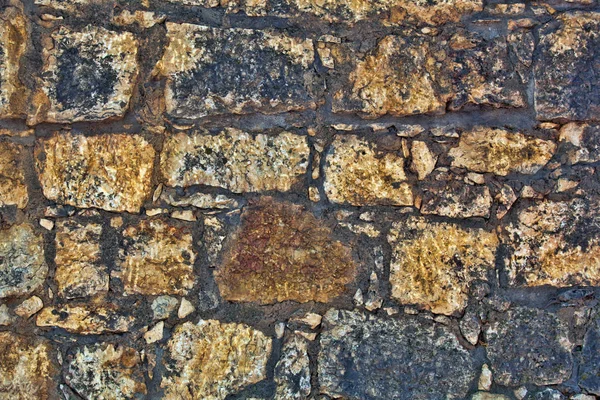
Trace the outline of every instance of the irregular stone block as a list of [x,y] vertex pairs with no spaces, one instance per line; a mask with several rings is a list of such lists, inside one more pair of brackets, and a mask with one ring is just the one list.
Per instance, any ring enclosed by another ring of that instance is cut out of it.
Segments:
[[55,263],[56,267],[55,277],[59,294],[68,299],[95,295],[102,292],[108,292],[109,286],[109,277],[106,266],[100,262],[100,238],[102,231],[101,225],[92,223],[86,225],[72,220],[57,221],[57,230],[55,239],[56,247]]
[[20,400],[31,399],[43,399],[60,398],[56,389],[56,377],[58,370],[52,350],[48,341],[37,339],[33,340],[7,332],[0,332],[0,398]]
[[140,136],[123,134],[109,134],[90,137],[68,133],[66,134],[55,134],[51,138],[37,141],[35,151],[38,176],[45,197],[56,202],[83,208],[95,207],[110,211],[137,213],[146,198],[150,195],[152,174],[155,152],[152,146]]
[[555,315],[538,309],[518,307],[509,310],[505,313],[497,313],[492,315],[484,333],[488,358],[491,362],[494,380],[498,385],[513,386],[532,384],[541,386],[559,384],[567,380],[571,375],[573,364],[571,353],[572,345],[569,341],[567,328]]
[[568,163],[573,164],[582,162],[587,163],[591,163],[600,161],[600,125],[592,124],[569,123],[561,126],[559,140],[563,143],[570,145],[568,148],[564,149]]
[[0,25],[0,118],[16,118],[23,117],[27,111],[28,91],[24,86],[19,77],[20,63],[23,55],[26,51],[29,39],[29,31],[27,21],[20,11],[12,7],[8,7],[0,15],[1,24]]
[[481,127],[462,134],[458,146],[451,149],[448,154],[453,158],[451,166],[465,168],[469,170],[482,173],[489,172],[503,176],[513,173],[533,174],[540,170],[552,157],[557,146],[551,141],[534,138],[518,133],[512,133],[502,129],[491,129]]
[[467,304],[470,285],[473,280],[487,280],[489,275],[494,275],[496,250],[499,242],[495,233],[479,229],[464,229],[452,224],[427,222],[424,218],[410,219],[394,223],[388,237],[392,250],[390,272],[391,296],[404,304],[415,304],[434,313],[453,315],[462,312]]
[[546,201],[523,203],[515,210],[517,216],[516,220],[505,227],[502,239],[510,251],[507,268],[509,284],[520,286],[534,286],[545,285],[562,286],[585,285],[596,286],[600,284],[600,217],[597,211],[600,204],[596,198],[591,199],[576,199],[558,202]]
[[100,343],[78,348],[68,357],[65,378],[66,383],[78,394],[86,399],[107,399],[122,400],[136,398],[141,394],[146,394],[146,388],[140,355],[135,349],[129,347],[104,343]]
[[221,187],[237,193],[266,191],[270,190],[289,191],[295,183],[301,182],[308,166],[309,150],[306,137],[286,132],[276,135],[259,134],[254,136],[230,127],[217,135],[201,134],[188,135],[184,133],[169,136],[165,142],[161,156],[161,170],[168,186],[187,186],[200,184]]
[[435,214],[452,218],[489,217],[493,200],[489,190],[486,186],[473,185],[469,185],[456,181],[452,181],[443,185],[432,185],[427,187],[423,197],[423,204],[420,211],[424,214]]
[[466,398],[467,393],[478,374],[478,367],[472,353],[462,347],[450,329],[433,321],[401,314],[396,319],[385,319],[353,311],[331,310],[324,316],[324,328],[320,338],[320,352],[318,358],[318,373],[321,392],[333,397],[352,398],[407,399],[421,400]]
[[34,291],[43,284],[48,272],[48,268],[44,256],[43,237],[35,233],[34,228],[30,225],[25,223],[0,230],[0,298],[26,295]]
[[160,220],[143,220],[137,225],[127,227],[123,232],[124,239],[120,247],[117,265],[117,270],[112,273],[114,277],[122,280],[126,294],[138,294],[150,295],[173,294],[185,295],[194,286],[194,276],[193,267],[196,256],[192,247],[193,241],[190,229],[171,226]]
[[596,313],[585,335],[581,361],[579,368],[579,386],[585,390],[586,392],[600,396],[600,314]]
[[538,119],[547,120],[559,119],[578,120],[600,120],[600,97],[598,93],[600,82],[600,13],[588,12],[562,13],[553,21],[543,26],[540,31],[539,56],[535,65],[535,107]]
[[289,300],[300,302],[316,301],[326,302],[346,292],[345,285],[353,281],[356,273],[356,267],[349,248],[332,238],[332,231],[327,225],[301,206],[285,202],[277,202],[270,198],[264,198],[244,209],[241,226],[231,237],[222,263],[214,273],[222,298],[231,301],[250,301],[267,304]]
[[296,334],[292,334],[285,339],[282,350],[282,355],[275,367],[276,398],[280,400],[298,400],[307,399],[311,393],[310,372],[310,362],[308,354],[308,341],[302,337]]
[[0,207],[14,205],[21,209],[27,205],[29,198],[23,170],[24,165],[21,160],[24,150],[21,145],[8,142],[0,142]]
[[167,78],[166,97],[166,109],[168,114],[177,118],[200,118],[208,115],[232,113],[239,114],[254,112],[271,113],[312,108],[316,105],[312,93],[316,78],[312,68],[314,53],[312,40],[296,38],[269,31],[259,31],[244,29],[220,29],[188,24],[167,23],[167,36],[169,43],[158,66],[159,72]]
[[89,25],[80,31],[72,31],[63,26],[51,35],[49,45],[43,49],[44,64],[40,88],[34,96],[29,123],[49,122],[68,123],[79,121],[91,121],[122,117],[128,108],[138,74],[136,57],[138,43],[133,34],[126,32],[119,33]]
[[396,152],[378,150],[376,145],[353,135],[337,135],[326,155],[324,190],[329,200],[335,203],[345,203],[357,206],[366,205],[413,205],[412,185],[407,180],[404,170],[405,158]]
[[261,332],[243,324],[229,323],[222,323],[216,320],[200,320],[197,325],[187,322],[176,327],[167,347],[168,351],[167,372],[160,383],[165,392],[164,400],[218,399],[224,400],[229,394],[233,394],[247,386],[258,382],[266,378],[268,361],[273,342]]
[[46,307],[37,315],[36,324],[41,327],[55,327],[62,328],[72,333],[87,335],[94,335],[106,333],[121,333],[129,331],[133,323],[133,317],[124,315],[117,307],[112,304],[71,304],[67,305],[54,307]]

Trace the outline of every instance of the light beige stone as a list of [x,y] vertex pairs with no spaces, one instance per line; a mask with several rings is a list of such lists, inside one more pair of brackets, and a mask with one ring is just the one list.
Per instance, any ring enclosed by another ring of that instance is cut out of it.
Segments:
[[412,167],[413,171],[417,173],[419,180],[423,180],[434,170],[437,160],[437,156],[431,152],[426,142],[420,141],[413,141],[411,145]]
[[150,344],[162,340],[164,332],[164,321],[159,321],[155,326],[150,329],[144,334],[144,338],[146,342],[146,343]]
[[109,304],[101,304],[90,303],[86,304],[71,304],[60,307],[46,307],[36,316],[36,324],[40,327],[57,327],[62,328],[72,333],[87,335],[94,335],[106,333],[120,333],[127,332],[131,327],[133,323],[133,317],[125,315],[115,305]]
[[182,319],[186,317],[195,311],[195,308],[190,301],[185,298],[182,298],[180,306],[178,310],[178,318]]
[[43,303],[42,299],[36,296],[32,296],[32,297],[24,301],[18,306],[14,309],[14,313],[24,318],[28,318],[33,315],[39,311],[43,308]]

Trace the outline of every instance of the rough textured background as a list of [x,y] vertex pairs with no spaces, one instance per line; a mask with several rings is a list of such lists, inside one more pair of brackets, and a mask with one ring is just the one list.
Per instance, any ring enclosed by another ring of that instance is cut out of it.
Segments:
[[588,400],[600,397],[600,75],[600,3],[596,0],[499,1],[472,0],[2,0],[0,16],[0,400],[80,399],[371,399]]

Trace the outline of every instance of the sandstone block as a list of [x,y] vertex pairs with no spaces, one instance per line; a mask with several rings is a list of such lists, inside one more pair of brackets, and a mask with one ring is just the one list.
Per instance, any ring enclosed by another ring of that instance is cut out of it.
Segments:
[[0,142],[0,207],[14,205],[21,209],[27,205],[29,199],[28,192],[23,171],[24,166],[22,160],[25,150],[21,145],[7,142]]
[[23,117],[27,111],[28,92],[19,78],[19,72],[21,64],[21,60],[27,48],[29,39],[29,31],[26,18],[16,8],[8,7],[0,14],[1,25],[0,23],[0,118],[14,118]]
[[87,335],[94,335],[106,333],[120,333],[127,332],[131,327],[133,323],[133,318],[125,314],[113,304],[70,304],[62,306],[44,308],[37,316],[36,321],[37,326],[44,327],[57,327],[62,328],[72,333]]

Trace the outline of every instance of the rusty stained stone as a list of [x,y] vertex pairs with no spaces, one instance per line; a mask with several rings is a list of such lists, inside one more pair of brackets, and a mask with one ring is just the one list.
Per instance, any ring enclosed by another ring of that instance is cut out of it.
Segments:
[[557,15],[556,20],[544,25],[540,30],[539,56],[534,67],[535,91],[535,107],[538,119],[551,120],[557,119],[582,120],[600,120],[600,97],[598,93],[600,81],[600,13],[594,12],[576,12]]
[[434,214],[454,218],[489,217],[493,201],[489,190],[486,186],[476,185],[468,185],[456,180],[448,182],[443,185],[431,185],[425,188],[421,210],[422,214]]
[[36,318],[36,325],[40,327],[55,327],[62,328],[72,333],[87,335],[94,335],[106,333],[121,333],[129,331],[133,323],[133,317],[124,315],[122,310],[113,304],[109,303],[101,304],[94,303],[78,304],[69,304],[61,306],[52,306],[42,309]]
[[509,248],[510,254],[507,260],[507,271],[510,284],[520,286],[538,286],[542,285],[563,286],[585,285],[594,286],[600,285],[600,217],[597,212],[600,204],[597,198],[583,199],[578,198],[566,201],[543,201],[523,203],[515,210],[517,219],[504,227],[503,241]]
[[177,118],[199,118],[208,115],[229,113],[242,114],[253,112],[271,113],[312,108],[316,107],[312,90],[316,76],[312,67],[314,52],[312,40],[290,37],[277,32],[242,29],[220,29],[188,24],[167,23],[167,37],[169,42],[162,59],[157,66],[159,72],[167,78],[166,95],[166,109],[168,114]]
[[108,292],[109,286],[109,277],[106,265],[102,264],[100,258],[100,238],[102,231],[101,225],[93,223],[85,224],[70,220],[57,221],[55,238],[56,248],[55,262],[56,266],[55,278],[59,294],[68,299],[93,295]]
[[336,135],[330,149],[326,155],[324,190],[329,200],[335,203],[345,203],[357,206],[366,205],[413,205],[412,185],[408,183],[404,170],[405,159],[401,153],[378,150],[376,145],[360,138],[355,135]]
[[19,78],[20,63],[22,57],[26,50],[29,39],[29,31],[27,21],[20,11],[12,7],[8,7],[0,15],[1,24],[0,25],[0,117],[5,118],[16,118],[23,117],[27,111],[28,91],[24,86]]
[[138,69],[136,60],[138,43],[133,34],[129,32],[116,33],[100,27],[88,26],[79,31],[72,31],[64,26],[50,35],[51,42],[43,51],[44,67],[39,89],[35,93],[31,107],[30,124],[45,122],[72,123],[78,121],[91,121],[122,117],[127,110],[137,77]]
[[0,398],[14,400],[46,399],[59,398],[56,388],[56,378],[58,374],[58,367],[54,361],[55,355],[48,341],[40,339],[32,339],[9,332],[0,332]]
[[471,282],[475,280],[486,280],[495,273],[495,257],[499,241],[495,233],[486,231],[482,229],[464,228],[454,224],[429,222],[422,217],[394,223],[388,237],[392,250],[390,273],[391,296],[404,304],[415,304],[436,314],[456,315],[462,312],[467,304]]
[[557,147],[552,141],[539,139],[518,133],[512,133],[503,129],[493,129],[481,127],[462,134],[458,146],[451,149],[447,155],[453,158],[451,166],[465,168],[471,171],[483,173],[489,172],[503,176],[513,173],[533,174],[540,170],[552,157]]
[[105,399],[122,400],[136,398],[141,394],[147,394],[144,375],[142,371],[142,362],[139,354],[135,349],[125,346],[108,343],[99,343],[76,348],[67,360],[67,369],[65,375],[65,381],[76,393],[86,399]]
[[0,207],[14,205],[21,209],[25,207],[29,200],[28,192],[23,171],[23,162],[21,161],[24,151],[23,145],[7,142],[0,142]]
[[310,152],[306,137],[285,132],[275,135],[259,134],[255,136],[233,128],[228,128],[216,135],[179,133],[168,137],[161,153],[161,170],[168,186],[188,186],[200,184],[221,187],[237,193],[266,191],[270,190],[289,191],[293,185],[301,181],[307,169]]
[[152,146],[140,136],[124,134],[107,134],[90,137],[68,133],[57,133],[48,139],[39,140],[36,144],[35,152],[38,177],[45,197],[56,202],[83,208],[95,207],[110,211],[137,213],[151,191],[151,181],[155,152]]
[[45,261],[44,254],[43,237],[35,232],[32,226],[26,223],[15,225],[11,227],[0,230],[0,298],[26,295],[34,291],[42,285],[48,272],[48,267]]
[[195,278],[193,268],[196,257],[192,247],[193,241],[191,231],[184,227],[180,228],[170,225],[158,219],[143,220],[138,224],[127,227],[123,232],[123,240],[120,246],[116,270],[112,272],[113,277],[121,279],[123,283],[126,294],[137,294],[151,295],[174,294],[185,295],[194,285]]
[[247,386],[265,379],[267,374],[267,364],[272,350],[272,340],[261,332],[244,324],[232,323],[222,323],[216,320],[200,320],[197,325],[187,322],[176,327],[172,336],[167,345],[168,355],[166,366],[167,371],[161,382],[161,388],[164,388],[164,400],[182,400],[205,399],[221,400]]
[[356,273],[356,267],[351,255],[351,250],[331,237],[332,230],[301,206],[285,202],[277,202],[270,198],[264,198],[245,209],[242,215],[242,224],[229,243],[221,265],[217,268],[215,276],[222,298],[231,301],[248,301],[268,304],[289,300],[300,302],[316,301],[326,302],[346,292],[345,285],[353,281]]

